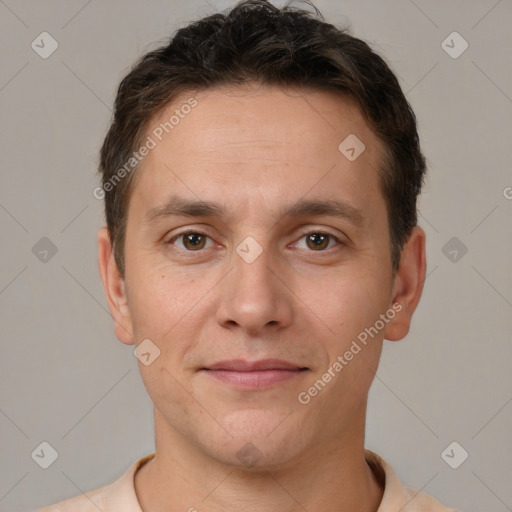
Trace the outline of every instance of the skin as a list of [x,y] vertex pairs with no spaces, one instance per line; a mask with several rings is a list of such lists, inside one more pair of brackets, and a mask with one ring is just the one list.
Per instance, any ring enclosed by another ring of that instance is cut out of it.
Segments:
[[[126,275],[122,280],[114,260],[107,228],[102,228],[98,234],[99,267],[118,339],[129,346],[148,338],[160,349],[160,355],[148,366],[138,362],[144,384],[154,404],[156,456],[135,474],[135,490],[144,512],[247,510],[252,511],[377,511],[383,491],[364,458],[364,433],[368,391],[377,370],[383,339],[399,340],[407,334],[413,312],[419,302],[425,277],[425,232],[416,226],[404,247],[398,272],[392,273],[388,217],[377,174],[383,147],[352,101],[333,92],[305,91],[253,85],[216,88],[193,94],[199,104],[144,158],[129,204],[125,249]],[[244,390],[215,379],[199,368],[227,359],[257,360],[275,357],[309,368],[291,379],[261,390]],[[297,394],[308,390],[366,328],[372,326],[396,302],[403,307],[308,404],[300,404]],[[190,200],[214,201],[225,207],[225,215],[210,217],[169,216],[149,225],[143,220],[149,209],[165,204],[171,194]],[[283,208],[301,199],[343,200],[361,211],[361,223],[324,214],[290,218],[279,215]],[[367,147],[355,161],[349,161],[337,148],[349,134],[355,134]],[[257,241],[263,252],[249,264],[235,250],[249,235]],[[260,458],[251,467],[236,455],[249,442]],[[197,249],[178,234],[188,229],[207,234]],[[192,95],[174,101],[151,124],[147,134]],[[307,241],[306,232],[331,234],[320,249]]]

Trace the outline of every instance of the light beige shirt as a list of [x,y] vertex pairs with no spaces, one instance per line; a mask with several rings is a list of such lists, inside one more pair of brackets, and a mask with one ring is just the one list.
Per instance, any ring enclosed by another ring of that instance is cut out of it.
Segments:
[[[155,456],[155,452],[134,462],[128,470],[118,480],[111,484],[87,493],[60,502],[54,505],[37,510],[36,512],[99,512],[143,512],[136,496],[134,485],[134,476],[137,470],[146,462]],[[366,449],[365,458],[384,488],[383,498],[377,512],[457,512],[456,510],[447,508],[431,497],[423,493],[417,492],[402,485],[398,477],[390,465],[374,452]]]

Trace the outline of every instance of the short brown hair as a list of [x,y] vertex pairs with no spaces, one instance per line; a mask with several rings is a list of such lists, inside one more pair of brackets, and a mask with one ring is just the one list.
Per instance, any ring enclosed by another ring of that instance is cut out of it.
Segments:
[[379,173],[381,189],[386,202],[390,229],[392,270],[398,269],[402,248],[417,222],[416,200],[422,188],[426,165],[420,149],[415,116],[401,89],[395,76],[383,59],[361,40],[350,35],[346,29],[341,29],[325,22],[319,10],[309,1],[316,14],[285,5],[281,10],[264,0],[246,0],[238,3],[228,14],[213,14],[178,30],[166,45],[144,55],[121,82],[118,88],[113,119],[100,152],[100,169],[105,200],[105,213],[116,262],[121,275],[125,276],[124,246],[129,199],[137,173],[123,173],[123,180],[112,181],[142,142],[150,120],[176,97],[184,93],[220,86],[257,82],[264,85],[295,86],[338,91],[356,101],[370,128],[384,142],[385,152]]

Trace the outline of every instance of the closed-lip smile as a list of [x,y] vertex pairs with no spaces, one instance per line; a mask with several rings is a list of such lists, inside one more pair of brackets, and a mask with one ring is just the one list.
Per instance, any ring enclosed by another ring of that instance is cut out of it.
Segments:
[[287,361],[276,359],[267,359],[250,362],[242,359],[220,361],[206,367],[200,369],[218,380],[246,389],[260,389],[269,387],[298,376],[309,369]]

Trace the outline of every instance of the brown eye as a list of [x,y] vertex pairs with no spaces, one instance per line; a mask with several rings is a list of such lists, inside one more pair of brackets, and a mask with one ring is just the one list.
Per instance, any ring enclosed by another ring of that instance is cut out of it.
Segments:
[[205,236],[201,234],[197,233],[190,233],[183,235],[184,246],[188,249],[193,250],[202,249],[205,244]]
[[199,251],[205,247],[209,237],[205,234],[200,232],[190,231],[188,232],[180,233],[167,242],[170,244],[175,244],[175,242],[182,242],[178,244],[178,248],[187,251],[191,252],[195,251]]
[[325,249],[329,245],[330,235],[321,233],[311,233],[306,235],[306,241],[308,248],[315,250],[321,250]]

